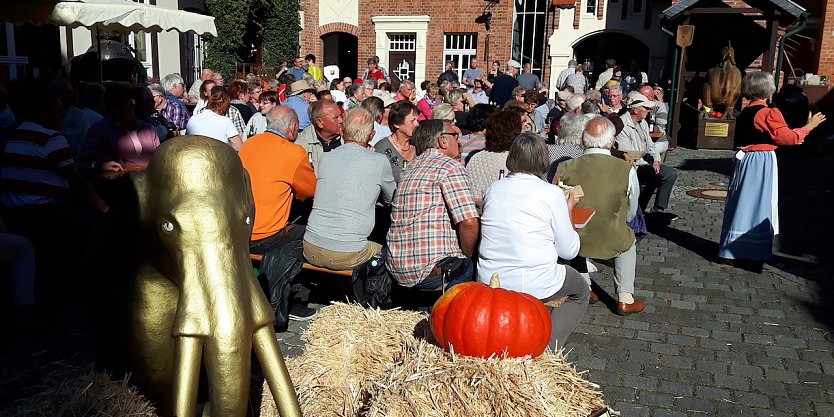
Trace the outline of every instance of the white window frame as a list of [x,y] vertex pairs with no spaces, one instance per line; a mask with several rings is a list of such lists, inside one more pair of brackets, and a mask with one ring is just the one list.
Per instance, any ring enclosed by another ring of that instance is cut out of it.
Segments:
[[[151,33],[149,32],[137,31],[139,32],[131,32],[127,37],[126,43],[135,51],[135,55],[139,60],[145,69],[149,79],[157,76],[158,75],[153,73],[153,55],[151,39]],[[145,46],[145,59],[139,59],[139,50],[137,47],[137,39],[143,39]],[[133,0],[134,2],[143,4],[148,3],[148,0]]]
[[[441,73],[445,71],[445,62],[452,59],[457,65],[454,69],[457,74],[459,79],[463,80],[463,74],[470,66],[471,60],[477,58],[477,33],[473,32],[465,33],[444,33],[444,48],[443,55],[444,57],[440,71]],[[464,57],[469,57],[465,65],[464,63]]]
[[388,62],[389,47],[389,34],[406,33],[415,33],[417,40],[415,55],[415,63],[414,74],[415,80],[424,80],[426,72],[426,63],[427,35],[429,23],[432,18],[428,15],[399,15],[395,16],[375,16],[370,19],[374,25],[375,39],[375,47],[376,55],[380,57],[380,65],[393,71],[394,65]]
[[[522,4],[521,10],[525,9],[524,5],[528,2],[536,2],[538,7],[540,0],[514,0],[513,9],[513,29],[518,21],[520,21],[522,16],[533,16],[533,33],[537,33],[536,20],[535,15],[540,15],[545,16],[549,1],[541,1],[542,8],[534,7],[534,11],[525,11],[519,12],[517,5]],[[523,52],[519,51],[518,57],[513,56],[513,59],[517,60],[522,66],[527,63],[533,63],[529,60],[525,59]],[[522,50],[524,45],[535,40],[525,39],[525,31],[520,29],[519,33],[521,37]],[[543,75],[545,63],[543,59],[541,67],[532,66],[532,72],[540,71]],[[543,35],[544,39],[539,40],[543,43],[548,37],[546,26],[546,18],[542,20],[545,26],[545,30]],[[515,39],[511,39],[511,48],[515,43]],[[514,50],[510,52],[515,55]]]
[[389,43],[389,51],[408,52],[416,51],[416,33],[388,33]]
[[583,8],[583,14],[588,16],[592,16],[596,17],[597,15],[599,4],[599,0],[585,0],[585,4]]
[[28,64],[28,56],[18,56],[16,53],[16,48],[14,28],[14,24],[10,23],[6,23],[2,29],[5,31],[6,37],[6,55],[0,55],[0,65],[8,67],[9,80],[16,80],[18,77],[26,75],[26,68]]

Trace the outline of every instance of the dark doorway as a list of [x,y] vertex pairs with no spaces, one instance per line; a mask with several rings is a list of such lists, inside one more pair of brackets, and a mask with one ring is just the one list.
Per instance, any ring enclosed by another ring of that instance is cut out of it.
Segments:
[[347,33],[340,32],[336,32],[322,36],[324,54],[322,63],[322,67],[330,65],[337,65],[340,70],[340,77],[348,76],[356,79],[358,70],[358,41],[357,37]]
[[648,73],[649,51],[648,46],[634,36],[620,32],[604,32],[589,37],[581,41],[574,46],[574,53],[577,63],[583,63],[589,59],[593,64],[593,73],[590,80],[595,83],[598,75],[606,69],[605,60],[612,57],[621,68],[624,74],[630,70],[631,61],[635,59],[641,71]]

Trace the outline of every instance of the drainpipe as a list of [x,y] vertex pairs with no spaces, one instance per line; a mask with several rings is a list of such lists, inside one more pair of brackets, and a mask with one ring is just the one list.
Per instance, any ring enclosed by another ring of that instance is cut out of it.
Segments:
[[807,25],[807,21],[809,14],[808,12],[803,12],[800,17],[800,22],[798,27],[785,34],[780,40],[779,44],[778,53],[777,63],[774,76],[775,80],[775,86],[779,86],[780,77],[781,69],[783,61],[784,50],[785,44],[787,39],[799,32],[803,30]]
[[[674,120],[674,114],[677,109],[675,107],[676,100],[677,78],[679,62],[679,47],[675,44],[673,56],[673,69],[671,83],[669,106],[667,120],[671,122]],[[677,37],[673,33],[661,25],[660,26],[662,31],[674,40]],[[667,126],[667,132],[671,134],[672,126]]]

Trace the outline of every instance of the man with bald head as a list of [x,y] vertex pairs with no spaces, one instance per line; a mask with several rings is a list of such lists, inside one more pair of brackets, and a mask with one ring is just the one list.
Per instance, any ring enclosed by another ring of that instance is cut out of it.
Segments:
[[[640,312],[645,308],[644,300],[633,298],[636,263],[636,243],[634,234],[626,223],[635,217],[638,205],[639,183],[635,169],[628,163],[611,155],[610,151],[615,142],[615,128],[613,123],[605,117],[595,116],[586,126],[582,140],[585,151],[581,157],[560,163],[557,170],[557,176],[563,183],[574,186],[580,185],[586,190],[594,190],[580,199],[578,207],[593,208],[596,212],[593,219],[583,228],[577,230],[580,237],[579,257],[570,262],[586,279],[590,287],[590,278],[587,272],[587,264],[583,258],[614,259],[614,280],[617,297],[616,314],[624,315]],[[591,299],[594,303],[598,299],[592,292]]]
[[304,256],[311,264],[335,270],[352,269],[361,265],[381,252],[382,245],[368,240],[375,224],[375,208],[378,200],[389,206],[396,187],[391,166],[386,156],[375,152],[367,143],[373,135],[373,117],[365,108],[358,107],[345,112],[344,145],[323,155],[318,168],[319,177],[312,211],[309,218],[304,239]]
[[265,255],[260,268],[269,282],[269,291],[267,295],[276,315],[275,327],[277,331],[285,331],[288,323],[290,286],[300,271],[303,263],[302,241],[305,230],[304,226],[288,223],[290,210],[293,200],[306,200],[315,196],[316,178],[304,149],[293,143],[298,133],[298,118],[294,111],[288,107],[278,106],[267,112],[267,130],[248,139],[240,149],[239,156],[250,177],[255,206],[255,213],[250,244],[250,252]]
[[212,80],[213,75],[213,71],[205,67],[201,72],[200,78],[195,81],[190,88],[187,95],[191,100],[196,103],[200,98],[200,89],[204,81]]
[[296,143],[302,146],[306,152],[309,161],[316,172],[318,169],[319,162],[323,154],[328,152],[342,145],[341,137],[344,124],[342,114],[337,104],[331,100],[318,100],[309,105],[308,112],[310,123],[298,136]]
[[[650,134],[659,131],[662,135],[655,140],[655,147],[657,152],[661,155],[668,150],[669,145],[668,143],[667,128],[668,110],[661,98],[657,97],[656,88],[650,85],[643,85],[637,91],[647,97],[647,99],[655,103],[655,106],[651,108],[649,115],[646,120],[649,125]],[[654,139],[655,134],[651,136]]]

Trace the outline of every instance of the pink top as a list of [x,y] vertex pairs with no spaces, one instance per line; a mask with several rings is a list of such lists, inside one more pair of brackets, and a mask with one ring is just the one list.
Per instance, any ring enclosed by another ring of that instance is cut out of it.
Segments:
[[431,116],[433,109],[436,105],[436,101],[432,100],[426,95],[425,97],[417,102],[417,107],[419,111],[418,120],[420,121],[427,120],[431,119]]
[[110,161],[114,161],[122,164],[147,166],[155,150],[160,144],[160,140],[152,126],[138,119],[133,120],[135,124],[133,130],[126,129],[118,125],[111,117],[108,116],[92,125],[88,131],[85,144],[93,150],[95,161],[100,164]]
[[[783,115],[779,109],[765,107],[756,113],[754,120],[754,124],[755,128],[767,133],[771,136],[773,143],[779,146],[789,146],[802,144],[809,131],[803,127],[792,129],[788,127]],[[755,100],[748,105],[750,106],[761,105],[768,106],[764,100]]]

